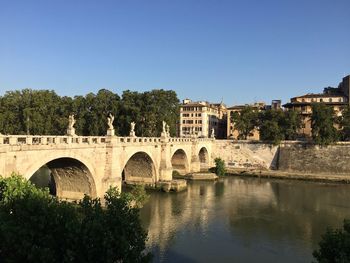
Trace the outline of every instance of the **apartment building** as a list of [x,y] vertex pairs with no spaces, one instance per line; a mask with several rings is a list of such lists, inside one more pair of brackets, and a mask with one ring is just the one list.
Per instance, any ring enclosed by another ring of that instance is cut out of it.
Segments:
[[[330,87],[324,88],[323,93],[313,94],[314,93],[309,93],[305,95],[295,97],[290,99],[290,102],[282,106],[288,110],[293,110],[299,112],[301,116],[302,124],[301,128],[299,132],[301,136],[308,137],[312,136],[311,120],[312,110],[312,103],[323,103],[333,108],[334,111],[337,116],[341,116],[343,108],[349,105],[350,79],[350,74],[342,79],[337,88]],[[337,127],[336,123],[334,127]]]
[[222,103],[210,103],[205,101],[193,102],[189,99],[185,99],[181,105],[180,103],[180,114],[179,133],[180,137],[188,137],[192,136],[203,137],[211,137],[212,129],[214,129],[215,137],[218,138],[226,138],[226,106]]

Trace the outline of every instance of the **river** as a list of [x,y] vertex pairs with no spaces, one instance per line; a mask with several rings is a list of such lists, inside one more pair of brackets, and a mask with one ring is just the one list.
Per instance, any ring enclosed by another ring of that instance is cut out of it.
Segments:
[[141,210],[141,220],[143,225],[148,231],[148,239],[147,246],[154,254],[153,262],[309,262],[313,260],[312,254],[327,226],[340,227],[345,217],[350,218],[350,186],[346,185],[287,180],[276,180],[251,178],[227,177],[215,182],[189,182],[187,191],[179,193],[171,193],[151,192],[149,201]]

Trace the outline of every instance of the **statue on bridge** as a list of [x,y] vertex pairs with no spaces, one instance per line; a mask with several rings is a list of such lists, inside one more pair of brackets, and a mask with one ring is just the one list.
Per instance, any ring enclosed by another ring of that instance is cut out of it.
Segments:
[[211,138],[214,139],[215,139],[215,131],[213,127],[211,130]]
[[108,129],[107,132],[107,136],[113,136],[115,135],[115,131],[113,126],[114,116],[110,113],[108,117],[107,118]]
[[169,137],[168,135],[167,126],[168,126],[166,122],[164,121],[162,121],[162,128],[161,137],[165,138]]
[[167,123],[166,127],[166,131],[167,137],[170,137],[170,127]]
[[136,126],[135,122],[131,122],[131,127],[129,136],[132,137],[136,137],[135,130],[134,132],[135,128],[135,124]]
[[76,136],[75,131],[74,125],[76,121],[75,122],[74,114],[70,114],[72,115],[69,115],[69,121],[68,125],[67,134],[69,136]]

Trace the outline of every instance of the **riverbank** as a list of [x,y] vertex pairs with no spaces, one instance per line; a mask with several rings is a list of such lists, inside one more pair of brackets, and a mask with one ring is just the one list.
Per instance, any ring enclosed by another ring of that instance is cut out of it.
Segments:
[[252,177],[265,178],[287,179],[300,180],[308,181],[323,182],[350,184],[350,175],[344,174],[345,175],[319,174],[300,173],[296,172],[288,172],[277,170],[258,170],[238,168],[226,168],[226,174],[230,176]]

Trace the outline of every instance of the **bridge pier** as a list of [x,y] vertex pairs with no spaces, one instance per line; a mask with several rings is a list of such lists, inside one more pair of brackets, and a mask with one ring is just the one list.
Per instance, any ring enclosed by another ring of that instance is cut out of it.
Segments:
[[159,181],[170,181],[172,180],[172,176],[173,168],[171,162],[171,149],[167,138],[163,138],[162,140],[161,149],[161,157],[159,169]]

